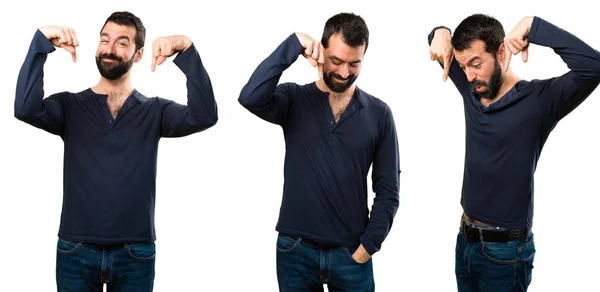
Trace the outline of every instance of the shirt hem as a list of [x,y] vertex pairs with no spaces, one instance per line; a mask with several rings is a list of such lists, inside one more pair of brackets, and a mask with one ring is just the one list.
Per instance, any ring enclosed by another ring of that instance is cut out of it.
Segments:
[[76,235],[65,233],[59,232],[58,237],[65,240],[79,242],[85,242],[99,244],[120,244],[140,242],[153,242],[157,239],[153,236],[147,237],[103,237],[96,236]]
[[290,235],[296,237],[304,238],[310,240],[321,243],[325,244],[329,244],[341,247],[352,248],[357,248],[360,244],[360,237],[354,242],[347,242],[349,241],[344,242],[325,238],[321,236],[315,235],[312,233],[289,228],[281,226],[276,226],[276,231]]

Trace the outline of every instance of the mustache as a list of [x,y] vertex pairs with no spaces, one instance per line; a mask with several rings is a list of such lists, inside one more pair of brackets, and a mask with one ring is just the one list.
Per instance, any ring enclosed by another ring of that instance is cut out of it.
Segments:
[[114,54],[111,54],[103,53],[98,56],[99,59],[108,59],[117,61],[122,62],[123,60],[122,58]]
[[476,80],[472,82],[473,87],[482,86],[489,86],[486,81]]
[[331,76],[329,77],[334,77],[340,80],[342,80],[346,81],[352,79],[354,75],[351,74],[349,75],[345,78],[344,78],[340,75],[336,73],[332,72],[328,74]]

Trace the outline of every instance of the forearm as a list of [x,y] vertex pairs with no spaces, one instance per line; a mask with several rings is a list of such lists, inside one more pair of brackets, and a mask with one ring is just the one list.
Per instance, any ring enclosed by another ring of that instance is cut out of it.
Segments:
[[[201,131],[213,126],[218,121],[218,110],[211,81],[209,76],[193,43],[188,49],[178,55],[174,60],[174,62],[186,76],[187,98],[187,106],[180,115],[184,115],[184,117],[178,119],[178,123],[182,124],[191,131]],[[181,125],[172,125],[175,126],[183,126]]]
[[53,134],[61,135],[63,129],[64,117],[63,102],[67,94],[66,92],[58,93],[44,99],[43,67],[47,59],[47,55],[55,50],[55,48],[39,29],[35,34],[24,62],[21,68],[18,76],[14,106],[14,116],[18,119]]
[[562,59],[573,73],[571,80],[588,80],[597,83],[600,79],[600,53],[574,35],[554,25],[539,17],[534,17],[528,37],[528,42],[553,49]]
[[541,109],[547,118],[545,128],[551,131],[555,124],[577,107],[595,90],[600,82],[600,53],[572,34],[538,17],[534,17],[527,38],[530,43],[551,48],[556,52],[571,70],[558,77],[541,80],[535,83]]
[[367,251],[371,255],[380,250],[381,246],[391,229],[399,204],[400,155],[397,136],[393,117],[389,107],[384,115],[385,123],[382,133],[383,136],[378,143],[374,157],[372,174],[373,186],[373,190],[375,194],[374,202],[372,206],[370,218],[365,230],[360,239],[362,245]]
[[292,34],[283,42],[279,45],[275,51],[258,66],[251,76],[248,82],[243,88],[238,99],[239,103],[251,112],[259,116],[272,121],[276,120],[277,112],[283,107],[278,104],[274,94],[282,73],[294,63],[302,52],[303,48],[295,34]]
[[18,76],[14,108],[14,114],[17,119],[28,122],[31,122],[41,116],[40,114],[44,111],[43,106],[44,91],[43,86],[43,68],[47,59],[47,55],[55,50],[51,42],[38,30],[35,34],[24,62],[21,68]]

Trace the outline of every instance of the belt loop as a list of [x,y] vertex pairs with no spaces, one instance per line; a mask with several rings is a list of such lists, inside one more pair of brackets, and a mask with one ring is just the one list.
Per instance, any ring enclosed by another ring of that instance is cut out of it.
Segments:
[[478,228],[479,236],[480,236],[480,240],[483,244],[484,241],[483,236],[483,230],[482,228]]

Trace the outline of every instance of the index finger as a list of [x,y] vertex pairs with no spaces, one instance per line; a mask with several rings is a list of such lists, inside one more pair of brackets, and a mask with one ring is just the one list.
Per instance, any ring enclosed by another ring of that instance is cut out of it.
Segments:
[[323,65],[324,64],[320,63],[317,65],[318,69],[318,75],[320,79],[323,78]]
[[451,60],[452,62],[453,55],[451,54],[447,55],[449,56],[444,57],[444,62],[443,66],[444,66],[443,79],[444,83],[446,81],[449,75]]
[[322,43],[319,42],[319,52],[318,63],[322,65],[324,62],[324,48],[322,44]]
[[154,72],[156,67],[157,59],[160,53],[160,47],[158,41],[158,39],[154,39],[156,40],[153,40],[152,49],[152,57],[151,72]]

